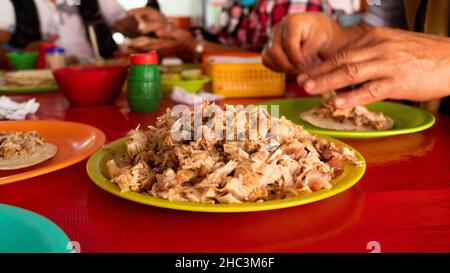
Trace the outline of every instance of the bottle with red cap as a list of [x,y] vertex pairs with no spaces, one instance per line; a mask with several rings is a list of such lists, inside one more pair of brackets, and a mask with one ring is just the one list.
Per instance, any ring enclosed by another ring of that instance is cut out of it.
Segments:
[[39,51],[37,60],[36,64],[36,68],[39,69],[45,69],[46,67],[46,52],[48,49],[52,49],[57,47],[53,44],[49,43],[42,43],[40,44],[39,45]]
[[131,55],[131,61],[132,65],[128,75],[128,101],[131,110],[135,112],[154,112],[159,108],[161,99],[160,74],[158,62],[158,55],[154,52],[143,54],[135,54]]

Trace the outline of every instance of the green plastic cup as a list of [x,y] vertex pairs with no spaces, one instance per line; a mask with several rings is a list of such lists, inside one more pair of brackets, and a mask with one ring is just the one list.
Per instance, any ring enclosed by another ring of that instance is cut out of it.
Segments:
[[36,65],[36,62],[38,54],[37,52],[29,52],[15,51],[17,52],[12,52],[7,54],[7,57],[9,61],[11,67],[16,70],[27,70],[34,69]]

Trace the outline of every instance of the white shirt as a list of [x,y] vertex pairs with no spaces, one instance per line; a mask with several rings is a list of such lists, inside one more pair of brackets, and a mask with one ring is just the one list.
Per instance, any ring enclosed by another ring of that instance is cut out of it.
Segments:
[[[57,3],[64,5],[63,11],[58,10],[55,5],[49,0],[33,0],[36,6],[40,23],[42,38],[45,39],[50,35],[56,34],[60,38],[56,41],[56,45],[65,49],[68,56],[75,56],[81,59],[90,58],[94,56],[93,51],[90,45],[82,19],[78,11],[78,7],[65,4],[68,1],[58,0]],[[115,0],[98,0],[100,10],[108,25],[112,26],[118,21],[127,16],[125,9]],[[0,30],[4,30],[13,33],[16,27],[16,20],[14,6],[10,0],[0,0]]]

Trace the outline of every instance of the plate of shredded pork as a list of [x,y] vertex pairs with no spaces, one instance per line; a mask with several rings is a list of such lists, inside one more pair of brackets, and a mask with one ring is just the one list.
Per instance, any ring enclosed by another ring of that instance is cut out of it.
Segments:
[[[87,171],[91,179],[100,187],[110,193],[129,200],[154,206],[182,210],[209,212],[242,212],[267,210],[291,207],[313,202],[330,197],[346,190],[358,182],[365,172],[365,163],[363,157],[351,147],[334,139],[312,135],[296,124],[283,117],[272,117],[264,107],[254,107],[250,109],[239,106],[226,105],[224,109],[214,104],[204,104],[194,109],[187,109],[181,114],[168,109],[165,114],[158,118],[155,126],[139,127],[129,132],[127,136],[109,144],[90,157],[87,166]],[[200,125],[195,126],[195,119],[200,116]],[[190,130],[180,130],[184,125]],[[223,134],[215,134],[218,130]]]

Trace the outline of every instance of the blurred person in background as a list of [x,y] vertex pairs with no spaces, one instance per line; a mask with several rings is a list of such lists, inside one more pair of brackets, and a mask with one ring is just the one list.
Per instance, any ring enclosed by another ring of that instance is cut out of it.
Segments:
[[130,14],[139,20],[143,20],[147,25],[141,29],[147,33],[154,32],[158,39],[152,40],[133,48],[139,51],[157,50],[164,56],[176,56],[188,61],[198,59],[203,54],[208,54],[220,52],[243,51],[261,52],[272,30],[273,26],[282,20],[285,15],[292,13],[297,13],[317,11],[331,14],[332,10],[326,0],[228,0],[223,7],[218,24],[208,29],[187,30],[173,27],[168,19],[162,16],[156,9],[147,8],[131,10]]
[[84,0],[76,1],[54,0],[0,0],[0,57],[5,54],[4,50],[5,44],[11,49],[31,51],[37,50],[40,43],[49,42],[65,49],[68,56],[74,56],[80,59],[92,59],[94,55],[88,36],[88,26],[93,24],[98,41],[100,53],[104,59],[111,58],[117,49],[117,45],[112,38],[112,32],[117,31],[132,37],[138,34],[136,21],[132,18],[127,16],[127,13],[116,0]]
[[160,6],[157,0],[148,0],[146,6],[147,7],[153,8],[157,10],[160,10]]
[[[356,91],[344,92],[334,100],[337,108],[346,108],[386,99],[403,99],[415,101],[424,101],[433,100],[422,105],[430,111],[436,111],[439,107],[439,100],[434,100],[450,95],[450,39],[448,38],[450,26],[450,0],[389,0],[369,7],[362,23],[356,26],[343,28],[327,15],[315,13],[308,13],[288,16],[276,27],[273,39],[268,42],[264,56],[264,63],[273,70],[300,74],[297,81],[309,93],[314,95],[346,87],[357,86]],[[450,101],[448,97],[442,101],[440,112],[449,114],[450,110]],[[322,63],[317,65],[317,58],[323,59]]]

